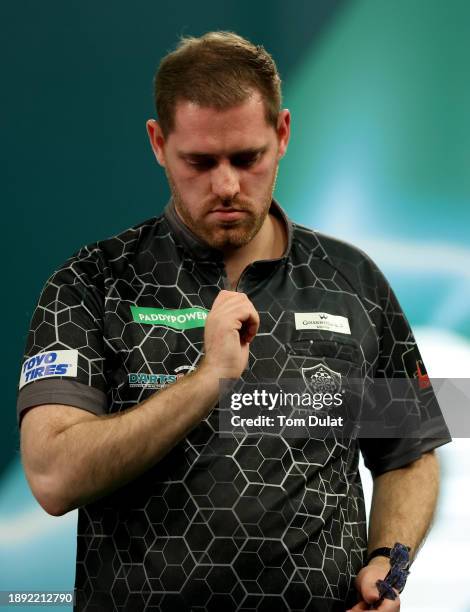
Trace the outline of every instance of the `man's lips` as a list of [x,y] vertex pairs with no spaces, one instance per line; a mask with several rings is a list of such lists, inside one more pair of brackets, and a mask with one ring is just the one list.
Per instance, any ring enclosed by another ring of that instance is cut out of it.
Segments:
[[243,210],[235,208],[217,208],[212,210],[210,214],[216,218],[222,220],[236,220],[244,216],[248,212]]

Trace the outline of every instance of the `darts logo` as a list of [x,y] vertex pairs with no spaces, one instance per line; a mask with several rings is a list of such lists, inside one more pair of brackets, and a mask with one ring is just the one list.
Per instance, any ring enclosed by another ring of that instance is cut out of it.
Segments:
[[332,370],[323,364],[318,364],[309,368],[302,368],[301,370],[304,381],[307,387],[311,393],[328,393],[333,394],[336,392],[340,391],[341,383],[341,374]]
[[129,387],[135,387],[151,389],[161,389],[176,382],[186,374],[194,370],[196,366],[192,365],[182,365],[174,369],[174,374],[134,373],[128,373],[128,381]]

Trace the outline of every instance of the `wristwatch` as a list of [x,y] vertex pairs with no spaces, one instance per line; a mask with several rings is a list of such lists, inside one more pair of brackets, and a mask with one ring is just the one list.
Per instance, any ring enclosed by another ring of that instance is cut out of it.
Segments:
[[389,558],[390,558],[390,554],[392,549],[389,547],[382,547],[374,549],[367,557],[366,565],[374,558],[378,556],[383,556]]

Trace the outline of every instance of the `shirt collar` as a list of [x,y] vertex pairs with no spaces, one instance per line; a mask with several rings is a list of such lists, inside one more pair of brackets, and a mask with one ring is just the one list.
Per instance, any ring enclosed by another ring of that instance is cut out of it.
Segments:
[[[223,252],[210,246],[204,241],[193,233],[191,229],[183,222],[177,213],[172,199],[171,198],[164,210],[163,215],[169,225],[176,240],[180,244],[197,259],[208,261],[210,260],[223,261]],[[286,249],[282,257],[274,260],[262,260],[265,261],[277,261],[288,258],[291,250],[293,229],[291,221],[285,212],[275,199],[273,199],[270,207],[269,212],[279,218],[283,224],[285,228],[287,236],[287,244]]]

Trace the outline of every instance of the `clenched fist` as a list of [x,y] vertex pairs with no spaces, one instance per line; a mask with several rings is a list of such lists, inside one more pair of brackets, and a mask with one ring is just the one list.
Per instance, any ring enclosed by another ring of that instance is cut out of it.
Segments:
[[256,335],[260,322],[258,313],[246,294],[240,292],[221,290],[215,300],[206,320],[204,336],[204,344],[205,356],[203,362],[220,378],[239,378],[243,370],[247,367],[249,351],[249,345]]

